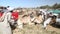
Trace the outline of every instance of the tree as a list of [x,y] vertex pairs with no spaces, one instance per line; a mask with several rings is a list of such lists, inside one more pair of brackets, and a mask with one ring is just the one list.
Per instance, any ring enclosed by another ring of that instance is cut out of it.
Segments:
[[46,6],[41,6],[40,8],[44,9],[48,8],[52,8],[48,5],[44,5]]
[[52,7],[53,9],[57,9],[60,8],[60,4],[55,3]]

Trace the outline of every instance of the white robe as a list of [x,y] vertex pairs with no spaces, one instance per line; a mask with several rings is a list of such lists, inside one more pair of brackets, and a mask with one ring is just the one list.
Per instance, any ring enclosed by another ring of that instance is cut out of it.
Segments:
[[5,12],[3,15],[4,21],[2,22],[0,22],[0,34],[12,34],[12,32],[10,26],[8,22],[8,18],[7,20],[8,16],[9,15]]
[[48,18],[48,19],[44,21],[44,27],[48,26],[46,25],[50,23],[51,19],[52,18]]

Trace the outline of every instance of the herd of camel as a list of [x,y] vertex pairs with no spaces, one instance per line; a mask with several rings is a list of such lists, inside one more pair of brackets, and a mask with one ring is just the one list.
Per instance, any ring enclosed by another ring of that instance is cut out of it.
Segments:
[[[19,15],[19,18],[20,20],[18,22],[20,21],[20,23],[22,23],[23,24],[22,27],[24,24],[29,24],[29,25],[32,25],[35,24],[36,25],[36,24],[43,24],[43,28],[45,28],[46,30],[47,24],[56,24],[56,23],[58,24],[60,24],[60,23],[57,23],[57,22],[60,22],[59,20],[60,20],[58,17],[59,16],[53,15],[53,13],[50,12],[50,13],[47,13],[47,11],[44,12],[43,11],[28,11],[28,12],[26,11],[26,12],[21,12],[22,14]],[[18,25],[21,25],[18,23]],[[20,27],[20,26],[19,27]]]
[[[3,21],[1,22],[0,23],[0,32],[3,34],[12,34],[12,28],[15,27],[20,28],[18,29],[23,29],[23,26],[27,24],[31,25],[36,24],[34,25],[39,24],[43,24],[43,28],[46,28],[47,26],[47,24],[55,24],[56,22],[60,22],[58,18],[57,20],[57,16],[53,15],[51,14],[53,13],[48,13],[48,15],[45,11],[45,13],[41,11],[25,11],[27,12],[21,11],[23,12],[19,12],[18,20],[16,21],[12,20],[11,17],[11,12],[4,12],[4,13],[2,17]],[[13,22],[8,22],[11,21]],[[20,15],[20,13],[21,13],[21,14]],[[11,27],[11,25],[12,25],[12,26]]]

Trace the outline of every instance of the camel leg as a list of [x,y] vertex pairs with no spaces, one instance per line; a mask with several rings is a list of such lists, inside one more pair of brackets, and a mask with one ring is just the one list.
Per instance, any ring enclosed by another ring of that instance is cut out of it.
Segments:
[[22,29],[23,29],[23,24],[21,20],[19,19],[18,18],[17,23],[18,24],[17,28]]

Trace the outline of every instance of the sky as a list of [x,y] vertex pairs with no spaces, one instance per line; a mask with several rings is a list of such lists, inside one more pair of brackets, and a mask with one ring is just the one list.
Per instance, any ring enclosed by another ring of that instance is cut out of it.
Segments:
[[46,5],[52,5],[56,3],[60,3],[60,0],[0,0],[0,6],[9,6],[14,8],[17,7],[36,7]]

